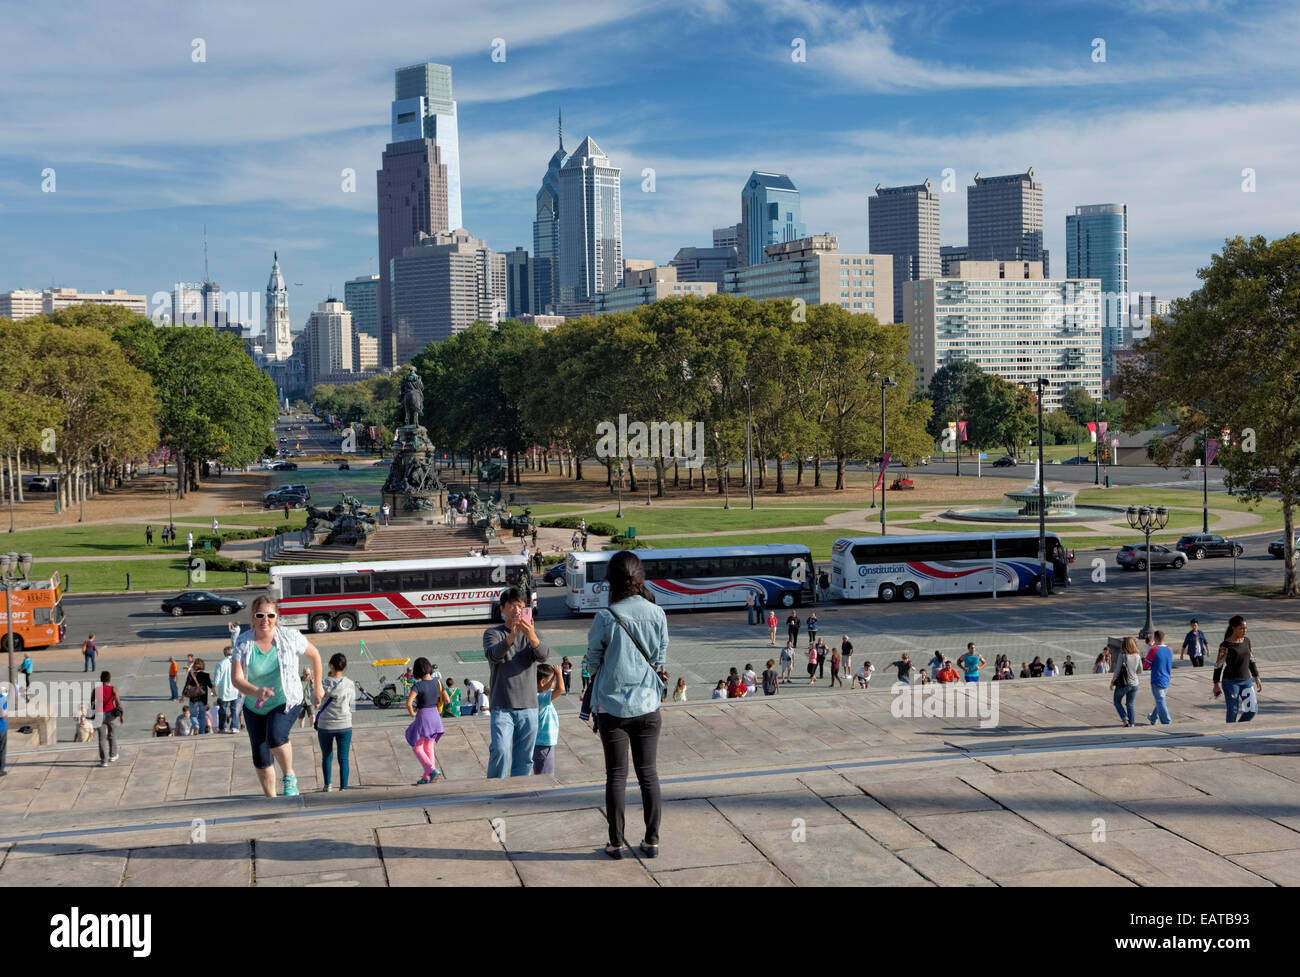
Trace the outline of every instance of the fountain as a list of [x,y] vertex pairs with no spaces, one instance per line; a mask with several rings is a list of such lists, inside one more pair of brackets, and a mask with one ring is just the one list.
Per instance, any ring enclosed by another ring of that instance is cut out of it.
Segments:
[[[1003,493],[1005,498],[1017,504],[1015,508],[972,509],[950,510],[944,514],[943,518],[983,522],[1039,522],[1041,468],[1035,462],[1035,480],[1022,490]],[[1082,521],[1112,519],[1126,511],[1123,507],[1076,504],[1076,491],[1047,488],[1044,483],[1041,487],[1044,520],[1049,522]]]

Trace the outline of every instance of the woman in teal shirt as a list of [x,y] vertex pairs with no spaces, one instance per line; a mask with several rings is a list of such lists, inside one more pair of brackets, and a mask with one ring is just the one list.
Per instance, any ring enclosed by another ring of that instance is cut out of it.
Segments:
[[657,749],[661,726],[660,705],[665,687],[664,667],[668,642],[666,614],[649,599],[642,563],[634,553],[624,550],[613,556],[608,566],[609,608],[598,611],[590,629],[584,667],[591,670],[593,685],[591,707],[604,750],[606,766],[606,809],[609,827],[609,843],[604,851],[612,858],[622,858],[628,746],[641,789],[645,819],[645,837],[639,849],[646,858],[657,857],[661,813],[660,788],[657,770]]
[[298,631],[277,626],[278,606],[272,597],[262,596],[254,601],[252,607],[252,629],[241,634],[233,647],[231,680],[236,690],[244,694],[243,711],[245,726],[250,738],[253,760],[259,780],[266,796],[276,797],[273,762],[281,767],[284,796],[296,796],[299,792],[293,768],[289,736],[304,699],[304,684],[300,677],[299,658],[305,655],[311,664],[310,682],[313,702],[318,707],[323,698],[321,657],[319,651]]

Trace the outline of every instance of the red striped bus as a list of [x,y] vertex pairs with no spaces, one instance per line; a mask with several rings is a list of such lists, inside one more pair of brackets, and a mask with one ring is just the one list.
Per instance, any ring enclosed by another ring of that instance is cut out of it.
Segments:
[[535,599],[526,560],[520,554],[495,556],[277,566],[270,569],[270,592],[279,605],[280,625],[318,633],[441,621],[499,620],[498,597],[509,586],[522,586]]

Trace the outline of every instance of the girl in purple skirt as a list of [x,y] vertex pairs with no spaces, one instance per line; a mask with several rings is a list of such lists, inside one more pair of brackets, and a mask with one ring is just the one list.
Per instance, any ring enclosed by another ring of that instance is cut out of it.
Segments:
[[415,718],[405,731],[406,739],[424,770],[424,775],[415,785],[431,784],[437,777],[434,744],[443,736],[444,729],[440,716],[440,711],[446,700],[446,695],[439,681],[432,679],[433,667],[427,659],[420,657],[414,662],[413,671],[415,681],[406,703],[408,713]]

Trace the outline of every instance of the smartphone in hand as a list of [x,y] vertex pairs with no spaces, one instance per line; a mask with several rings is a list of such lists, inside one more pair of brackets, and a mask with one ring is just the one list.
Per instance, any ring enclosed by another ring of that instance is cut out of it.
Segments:
[[531,624],[533,621],[533,612],[531,607],[525,606],[521,612],[520,616],[522,620]]

